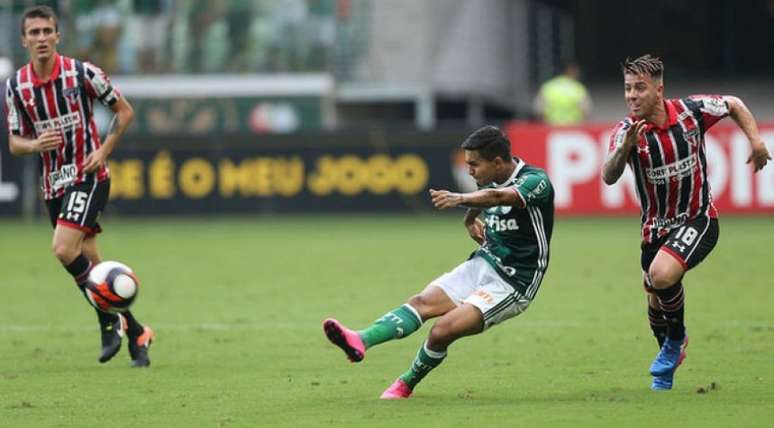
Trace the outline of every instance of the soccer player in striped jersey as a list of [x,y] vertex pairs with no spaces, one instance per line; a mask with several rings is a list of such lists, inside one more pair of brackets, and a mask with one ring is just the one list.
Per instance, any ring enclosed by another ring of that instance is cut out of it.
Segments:
[[641,262],[645,289],[648,293],[648,315],[651,328],[661,348],[649,370],[653,378],[651,389],[668,390],[672,388],[675,371],[685,357],[686,336],[684,321],[684,293],[682,280],[686,272],[704,260],[714,247],[719,236],[718,213],[713,203],[707,175],[707,165],[704,135],[707,130],[724,117],[729,115],[750,141],[751,154],[747,162],[752,163],[756,172],[762,169],[771,158],[760,136],[755,119],[742,101],[734,96],[700,95],[677,99],[664,99],[663,66],[661,59],[646,55],[632,60],[627,59],[622,65],[626,101],[630,114],[614,128],[611,138],[608,157],[603,167],[603,181],[608,184],[616,183],[628,164],[633,173],[641,206]]
[[[92,265],[101,262],[95,236],[102,231],[98,219],[108,200],[110,180],[106,160],[133,119],[132,107],[97,66],[58,54],[56,48],[59,41],[58,20],[52,9],[46,6],[27,8],[21,18],[21,42],[28,52],[31,61],[8,79],[6,98],[10,151],[15,155],[39,154],[42,190],[54,231],[52,247],[54,254],[74,279],[82,292]],[[153,337],[153,330],[139,323],[130,311],[117,315],[97,311],[102,343],[100,362],[107,362],[119,351],[124,331],[128,335],[130,356],[134,367],[149,366],[148,349]],[[106,137],[101,142],[93,117],[95,99],[115,113]]]
[[389,312],[364,329],[358,331],[350,330],[334,319],[326,319],[323,324],[325,334],[331,342],[341,348],[352,362],[359,362],[364,358],[366,350],[381,343],[405,337],[417,330],[429,319],[439,317],[409,368],[382,394],[381,399],[401,399],[409,397],[418,383],[446,357],[448,347],[457,339],[482,332],[492,326],[522,313],[534,299],[548,266],[554,211],[554,190],[545,172],[512,156],[509,139],[501,130],[493,126],[486,126],[472,133],[462,144],[470,174],[479,185],[479,190],[469,193],[457,193],[446,190],[430,190],[433,205],[439,209],[467,207],[464,224],[469,235],[479,246],[465,262],[434,280],[420,293],[408,299],[406,303]]

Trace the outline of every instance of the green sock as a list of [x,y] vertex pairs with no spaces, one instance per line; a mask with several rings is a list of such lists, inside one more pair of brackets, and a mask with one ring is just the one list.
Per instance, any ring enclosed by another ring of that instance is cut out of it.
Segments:
[[427,348],[427,342],[425,342],[419,350],[409,370],[400,376],[401,379],[409,385],[412,389],[433,369],[439,365],[447,355],[446,351],[440,352],[433,351]]
[[408,336],[419,328],[423,324],[415,310],[406,303],[400,307],[386,314],[377,320],[370,326],[358,332],[366,347],[369,348],[375,345],[394,339],[399,339]]

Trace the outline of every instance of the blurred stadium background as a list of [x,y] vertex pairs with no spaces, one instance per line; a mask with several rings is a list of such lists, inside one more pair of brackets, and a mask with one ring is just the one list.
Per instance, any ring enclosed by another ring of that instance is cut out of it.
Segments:
[[[430,209],[424,193],[429,186],[469,186],[454,150],[466,133],[487,122],[508,127],[517,154],[548,169],[557,184],[558,209],[563,213],[603,214],[634,211],[633,195],[622,189],[603,189],[597,174],[609,127],[625,113],[618,65],[625,57],[650,52],[665,59],[667,94],[674,97],[703,92],[732,93],[745,100],[762,124],[765,137],[771,144],[774,120],[774,57],[764,54],[774,49],[774,0],[753,0],[738,8],[734,1],[652,1],[646,9],[636,1],[460,0],[275,0],[206,1],[166,0],[48,0],[61,16],[61,53],[91,60],[105,69],[136,108],[137,120],[113,157],[113,214],[329,211],[410,211]],[[723,212],[772,212],[774,205],[774,173],[768,171],[754,178],[743,164],[746,146],[728,120],[713,133],[709,151],[715,195]],[[587,124],[566,129],[539,126],[530,106],[540,84],[560,71],[561,62],[575,58],[594,103]],[[36,159],[11,159],[3,139],[0,169],[0,215],[33,217],[40,212],[36,195]],[[6,74],[27,61],[19,41],[18,16],[33,1],[1,0],[0,74]],[[103,111],[99,119],[103,129],[110,118]]]

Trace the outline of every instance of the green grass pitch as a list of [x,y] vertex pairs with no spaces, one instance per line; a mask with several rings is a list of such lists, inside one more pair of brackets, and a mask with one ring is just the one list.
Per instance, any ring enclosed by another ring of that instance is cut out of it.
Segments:
[[473,247],[462,226],[462,215],[380,216],[341,215],[237,218],[128,220],[109,216],[101,242],[103,257],[124,262],[135,268],[142,282],[134,313],[156,329],[157,339],[151,350],[152,366],[147,370],[130,369],[126,347],[108,365],[97,364],[98,338],[95,315],[49,251],[51,233],[45,224],[0,221],[0,427],[199,427],[293,427],[558,426],[762,426],[774,425],[774,281],[771,274],[774,221],[770,218],[721,218],[721,241],[709,259],[686,277],[687,324],[691,342],[686,362],[678,372],[673,392],[650,392],[648,367],[657,350],[648,327],[640,279],[637,219],[558,219],[554,232],[550,268],[535,302],[525,314],[452,346],[447,360],[421,383],[410,401],[382,403],[376,398],[409,364],[428,331],[427,325],[412,336],[371,349],[363,363],[352,365],[322,335],[321,320],[333,315],[352,327],[363,327],[422,288],[430,280],[464,260]]

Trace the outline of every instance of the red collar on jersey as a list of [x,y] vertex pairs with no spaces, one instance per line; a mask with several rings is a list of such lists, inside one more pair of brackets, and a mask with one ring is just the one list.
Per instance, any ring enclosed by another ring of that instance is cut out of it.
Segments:
[[667,121],[662,129],[669,128],[677,123],[677,113],[672,101],[670,100],[664,100],[665,108],[668,116]]
[[[667,115],[667,120],[663,127],[658,126],[649,122],[646,125],[646,131],[654,128],[667,129],[677,123],[677,112],[671,100],[664,99],[664,104]],[[628,117],[634,122],[640,119],[636,117],[631,115]]]
[[29,63],[30,69],[30,75],[32,83],[36,87],[41,86],[47,83],[55,80],[59,77],[60,69],[60,57],[58,53],[55,53],[53,58],[54,64],[51,74],[48,80],[44,82],[40,80],[36,74],[33,66],[31,62]]

